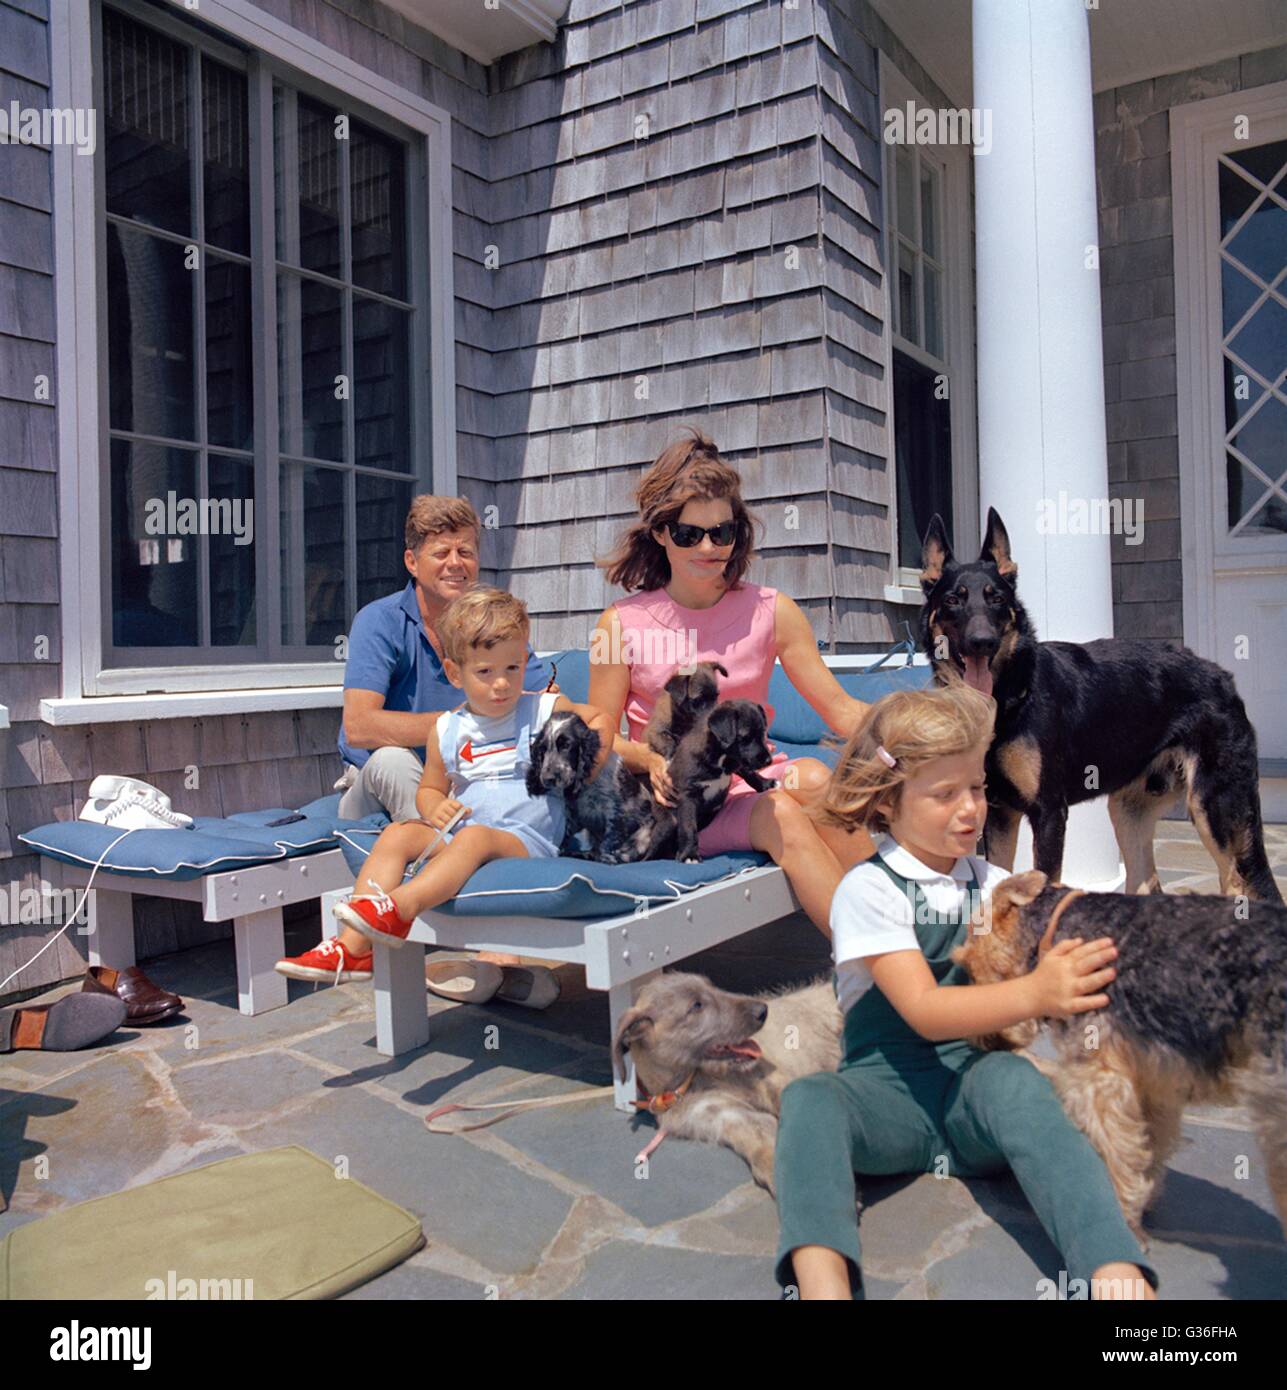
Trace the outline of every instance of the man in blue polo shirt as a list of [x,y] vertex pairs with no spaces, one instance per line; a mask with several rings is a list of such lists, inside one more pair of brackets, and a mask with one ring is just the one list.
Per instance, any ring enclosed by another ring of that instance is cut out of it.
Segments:
[[[438,618],[451,601],[478,580],[481,522],[468,499],[424,494],[414,499],[406,521],[404,561],[412,579],[403,590],[367,604],[355,616],[349,636],[339,750],[346,767],[339,815],[353,819],[383,810],[395,821],[417,818],[415,798],[423,768],[425,738],[438,714],[462,703],[462,693],[446,678],[435,628]],[[545,665],[530,653],[524,689],[544,690],[550,680]]]

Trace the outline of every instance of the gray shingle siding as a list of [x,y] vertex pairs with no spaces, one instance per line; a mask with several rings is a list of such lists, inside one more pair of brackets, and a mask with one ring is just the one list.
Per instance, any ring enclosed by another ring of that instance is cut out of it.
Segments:
[[1142,501],[1146,523],[1143,544],[1127,545],[1122,535],[1112,537],[1114,623],[1117,636],[1183,641],[1183,623],[1175,337],[1169,108],[1287,79],[1287,45],[1097,93],[1094,102],[1098,180],[1110,496]]

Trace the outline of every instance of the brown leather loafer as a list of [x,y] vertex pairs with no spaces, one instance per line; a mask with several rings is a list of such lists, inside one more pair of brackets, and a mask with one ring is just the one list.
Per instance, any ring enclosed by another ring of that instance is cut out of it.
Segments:
[[126,1004],[126,1026],[147,1026],[172,1017],[183,1009],[183,1001],[179,996],[161,989],[136,966],[120,970],[102,966],[95,966],[88,969],[81,992],[112,994]]

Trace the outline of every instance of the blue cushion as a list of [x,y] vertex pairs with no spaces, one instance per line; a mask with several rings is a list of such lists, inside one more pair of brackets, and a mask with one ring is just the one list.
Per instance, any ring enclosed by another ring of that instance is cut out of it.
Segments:
[[337,827],[382,823],[376,816],[359,822],[341,821],[335,813],[339,795],[320,798],[304,808],[305,819],[285,826],[269,827],[269,821],[297,814],[283,807],[223,817],[195,817],[192,829],[143,829],[124,834],[120,828],[79,820],[44,825],[18,836],[23,843],[56,860],[92,868],[102,858],[102,868],[179,881],[335,848]]
[[[573,858],[501,859],[478,868],[455,899],[436,910],[452,915],[467,916],[511,915],[577,919],[615,916],[632,910],[637,902],[651,903],[672,900],[693,889],[731,877],[769,861],[766,856],[753,851],[718,855],[692,865],[670,860],[654,860],[636,864],[608,865]],[[339,832],[341,848],[355,878],[379,833],[379,827],[349,827]],[[359,883],[357,891],[369,891]]]
[[[776,664],[771,677],[768,700],[774,708],[774,719],[770,732],[771,739],[777,746],[818,744],[829,732],[821,719],[791,683],[781,665]],[[839,671],[833,672],[842,688],[853,697],[867,703],[873,703],[892,691],[903,689],[920,689],[929,685],[933,670],[928,666],[899,666],[875,670]]]
[[[821,720],[791,683],[780,664],[775,664],[770,681],[768,701],[774,707],[775,717],[769,735],[774,744],[782,748],[818,744],[829,732]],[[872,703],[893,690],[923,688],[930,683],[932,672],[929,666],[900,666],[883,666],[877,670],[835,671],[836,679],[849,694],[867,703]],[[557,682],[562,693],[574,703],[584,703],[588,700],[589,677],[589,655],[587,650],[567,650],[545,659],[557,662]],[[821,759],[833,767],[836,759],[832,756]],[[790,751],[789,756],[821,756]]]

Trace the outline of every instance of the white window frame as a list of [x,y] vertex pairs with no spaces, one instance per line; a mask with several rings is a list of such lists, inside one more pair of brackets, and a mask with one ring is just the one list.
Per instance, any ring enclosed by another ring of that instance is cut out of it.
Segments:
[[[61,612],[63,639],[61,699],[42,701],[42,717],[51,723],[92,722],[95,698],[113,697],[111,718],[120,719],[120,697],[136,697],[138,719],[154,717],[167,695],[190,696],[182,702],[191,713],[231,712],[251,699],[255,708],[298,707],[292,691],[301,687],[324,688],[324,703],[339,703],[342,668],[335,662],[193,665],[158,669],[102,668],[101,585],[106,581],[100,531],[104,496],[101,463],[107,428],[107,394],[100,389],[98,265],[103,230],[97,224],[96,178],[102,159],[81,157],[69,143],[53,150],[56,324],[57,338]],[[425,304],[428,321],[428,426],[434,491],[450,495],[456,493],[454,319],[450,113],[276,19],[247,0],[201,0],[199,19],[300,74],[304,89],[320,84],[387,117],[421,140],[426,179],[409,170],[411,198],[422,199],[428,246],[409,246],[413,274],[424,277],[416,301]],[[51,0],[51,104],[56,108],[94,108],[92,0]]]
[[[1222,334],[1220,262],[1214,250],[1220,243],[1218,186],[1212,174],[1217,157],[1224,152],[1283,138],[1282,114],[1287,104],[1287,81],[1170,108],[1173,230],[1175,254],[1175,301],[1178,441],[1182,564],[1183,631],[1185,644],[1200,655],[1215,659],[1218,647],[1215,588],[1218,574],[1280,570],[1287,555],[1287,538],[1256,536],[1228,538],[1223,409],[1214,404],[1220,399]],[[1245,117],[1252,133],[1270,127],[1269,133],[1241,143],[1232,138],[1237,118]],[[1217,468],[1199,467],[1197,460],[1219,459]],[[1275,393],[1281,401],[1287,383]]]
[[[959,548],[980,531],[979,517],[975,359],[971,148],[967,146],[934,145],[931,153],[943,172],[940,230],[946,283],[943,301],[945,359],[952,373],[949,406],[952,455],[953,535]],[[898,243],[892,199],[892,169],[897,147],[882,140],[882,245],[885,257],[884,302],[886,351],[885,366],[890,535],[889,578],[883,597],[890,602],[920,605],[923,600],[918,569],[900,565],[898,555],[898,484],[894,442],[893,349],[937,371],[935,360],[894,332],[894,297],[896,289]],[[881,131],[884,111],[914,102],[918,109],[932,106],[882,50],[879,57]]]

